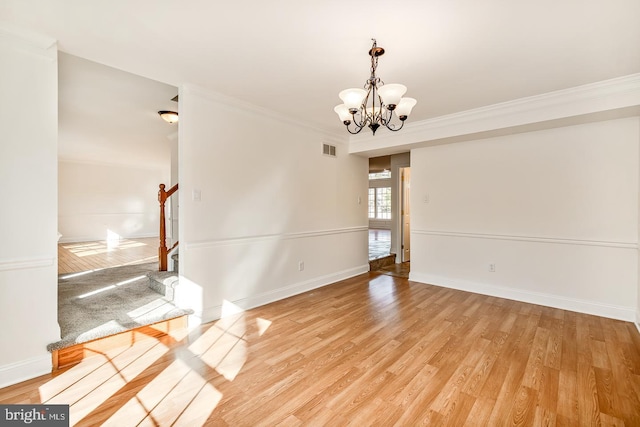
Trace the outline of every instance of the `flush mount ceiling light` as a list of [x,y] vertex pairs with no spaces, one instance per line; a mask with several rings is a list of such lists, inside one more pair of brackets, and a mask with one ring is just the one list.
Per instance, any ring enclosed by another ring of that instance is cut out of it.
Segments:
[[162,110],[164,111],[158,111],[158,113],[162,119],[169,123],[175,123],[179,121],[178,113],[173,111],[168,111]]
[[[344,90],[338,94],[343,103],[335,107],[334,110],[351,134],[357,134],[366,126],[370,128],[374,134],[379,127],[383,126],[392,131],[397,131],[402,128],[412,109],[418,102],[412,98],[402,98],[408,88],[400,84],[386,84],[375,74],[378,63],[378,57],[384,54],[384,49],[377,46],[376,40],[372,38],[373,44],[369,54],[371,58],[371,77],[365,82],[364,89],[354,88]],[[400,126],[392,122],[394,110],[400,122]],[[355,127],[353,130],[348,126],[353,122]]]

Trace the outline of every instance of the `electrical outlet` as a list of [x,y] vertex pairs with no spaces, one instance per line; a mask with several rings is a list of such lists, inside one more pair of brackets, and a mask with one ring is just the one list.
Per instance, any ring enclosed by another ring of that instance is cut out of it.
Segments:
[[298,269],[299,271],[303,271],[304,269],[304,261],[299,261],[298,265]]
[[489,272],[494,272],[496,271],[496,267],[495,264],[489,264]]

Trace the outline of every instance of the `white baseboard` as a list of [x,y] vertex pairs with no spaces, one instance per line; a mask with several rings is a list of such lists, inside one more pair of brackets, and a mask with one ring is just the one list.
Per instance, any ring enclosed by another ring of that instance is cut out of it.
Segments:
[[44,374],[52,373],[52,358],[51,354],[47,352],[46,354],[14,363],[2,366],[0,366],[0,388],[2,388],[28,380]]
[[636,327],[639,333],[640,333],[640,324],[638,322],[634,322],[634,324]]
[[577,312],[631,322],[635,321],[635,307],[618,306],[556,295],[522,290],[492,285],[459,280],[433,275],[411,272],[408,280],[443,287],[502,298]]
[[[369,272],[369,264],[360,266],[318,277],[270,291],[265,292],[255,295],[230,302],[243,310],[247,310],[274,302],[337,282],[352,277]],[[205,323],[220,319],[222,315],[222,305],[205,308],[200,316],[202,323]]]

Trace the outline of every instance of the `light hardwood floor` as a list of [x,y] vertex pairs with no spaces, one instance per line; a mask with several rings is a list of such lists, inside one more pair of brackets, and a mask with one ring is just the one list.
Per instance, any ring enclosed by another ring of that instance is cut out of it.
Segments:
[[91,426],[178,425],[252,426],[297,425],[449,425],[453,426],[538,425],[578,426],[595,425],[640,426],[640,336],[634,324],[411,282],[402,278],[369,273],[268,305],[229,316],[191,331],[144,341],[88,359],[75,367],[0,390],[0,403],[70,403],[72,424]]
[[101,241],[70,243],[58,243],[58,273],[62,274],[135,264],[157,261],[158,253],[158,237],[152,238],[124,239],[115,242]]

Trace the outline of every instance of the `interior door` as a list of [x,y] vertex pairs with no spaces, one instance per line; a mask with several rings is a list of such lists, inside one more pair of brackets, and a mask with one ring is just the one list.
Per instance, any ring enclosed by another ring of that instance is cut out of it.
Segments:
[[402,168],[401,179],[402,209],[401,208],[402,240],[402,262],[406,262],[410,261],[410,167]]

